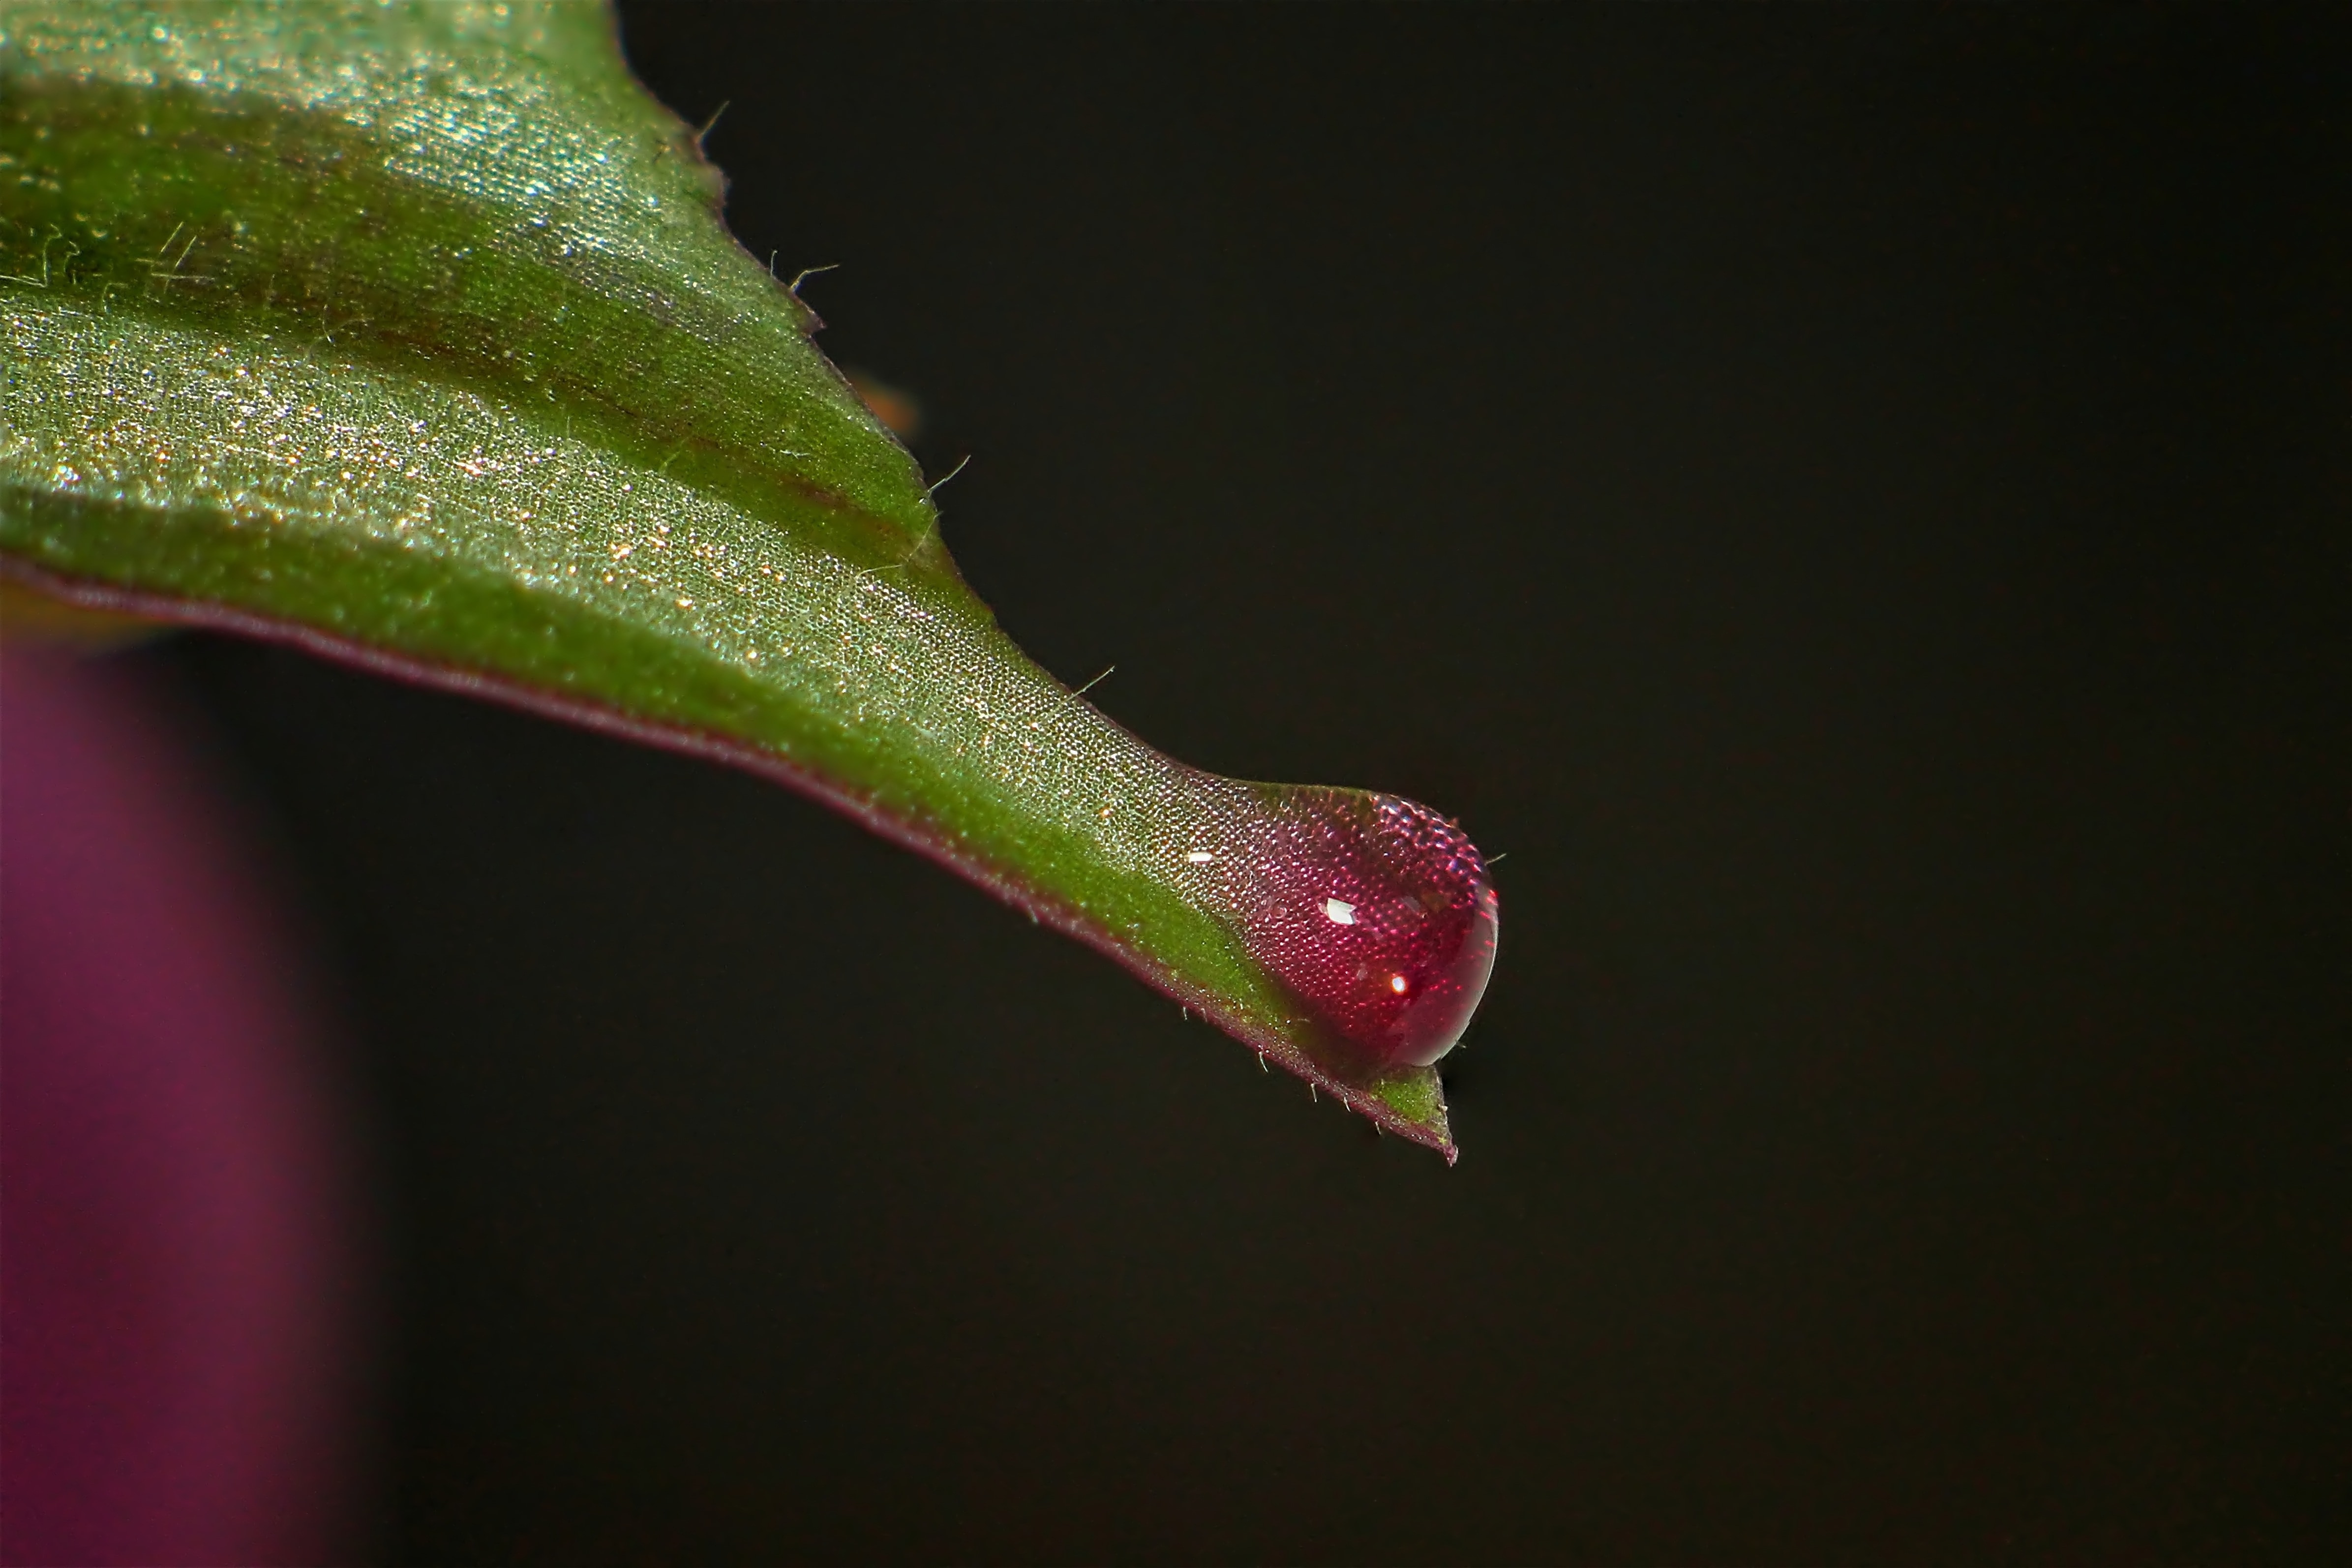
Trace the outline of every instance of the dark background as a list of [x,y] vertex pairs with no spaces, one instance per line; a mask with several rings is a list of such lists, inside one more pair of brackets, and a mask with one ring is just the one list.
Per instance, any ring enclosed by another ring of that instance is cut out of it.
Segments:
[[382,1552],[402,1561],[2313,1562],[2352,1550],[2345,1263],[2347,1097],[2345,570],[2350,49],[2342,10],[709,10],[623,6],[628,47],[652,89],[710,136],[744,244],[809,279],[832,354],[924,401],[949,536],[971,582],[1037,658],[1142,734],[1219,772],[1385,787],[1455,812],[1502,866],[1503,957],[1468,1049],[1447,1062],[1461,1165],[1374,1134],[1097,958],[806,803],[742,776],[237,643],[190,637],[157,651],[215,716],[304,889],[372,1097],[392,1268]]

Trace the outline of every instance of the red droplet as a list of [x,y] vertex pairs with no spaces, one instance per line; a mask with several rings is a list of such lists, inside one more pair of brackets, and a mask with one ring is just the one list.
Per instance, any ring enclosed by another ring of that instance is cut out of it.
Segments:
[[1497,900],[1477,851],[1457,826],[1416,803],[1392,796],[1337,789],[1300,788],[1283,792],[1256,857],[1258,878],[1246,925],[1252,949],[1343,1046],[1374,1068],[1423,1066],[1439,1058],[1457,1042],[1482,996],[1493,964],[1497,931]]

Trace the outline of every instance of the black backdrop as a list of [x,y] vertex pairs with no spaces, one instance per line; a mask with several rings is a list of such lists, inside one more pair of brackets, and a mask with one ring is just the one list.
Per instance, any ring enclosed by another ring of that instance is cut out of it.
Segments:
[[969,578],[1039,658],[1147,737],[1220,772],[1382,786],[1439,804],[1505,859],[1503,954],[1486,1012],[1449,1068],[1462,1164],[1383,1140],[1099,961],[813,806],[741,776],[235,643],[189,638],[156,651],[215,716],[299,874],[370,1087],[391,1258],[383,1551],[402,1560],[2307,1561],[2347,1551],[2345,593],[2348,88],[2343,11],[623,11],[631,52],[654,90],[710,133],[743,242],[809,280],[831,353],[921,396],[948,529]]

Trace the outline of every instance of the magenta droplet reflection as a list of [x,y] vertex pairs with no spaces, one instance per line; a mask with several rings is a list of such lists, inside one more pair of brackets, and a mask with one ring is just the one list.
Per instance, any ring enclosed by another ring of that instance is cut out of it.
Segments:
[[1495,960],[1498,902],[1476,849],[1455,825],[1416,803],[1392,796],[1335,789],[1300,788],[1283,792],[1257,855],[1258,891],[1246,925],[1252,950],[1317,1016],[1334,1038],[1375,1068],[1419,1067],[1437,1060],[1458,1041],[1484,993]]

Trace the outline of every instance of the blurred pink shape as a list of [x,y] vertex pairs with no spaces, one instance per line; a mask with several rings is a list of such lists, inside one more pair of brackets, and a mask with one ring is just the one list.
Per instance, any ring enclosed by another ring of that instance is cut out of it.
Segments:
[[216,796],[160,709],[121,668],[10,651],[0,668],[0,1558],[12,1564],[319,1563],[346,1551],[355,1361],[352,1172],[292,963]]

